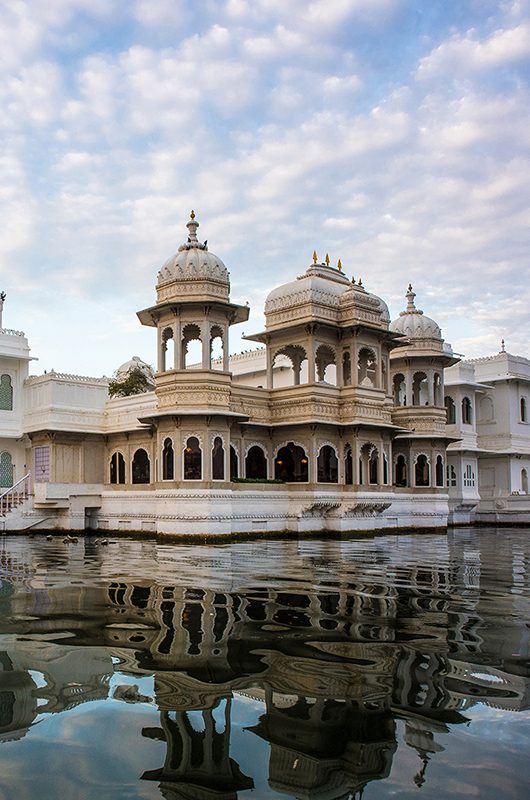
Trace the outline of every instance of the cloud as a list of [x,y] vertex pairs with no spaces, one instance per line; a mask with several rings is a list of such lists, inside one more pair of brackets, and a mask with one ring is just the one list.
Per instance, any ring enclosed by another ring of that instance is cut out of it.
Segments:
[[476,32],[472,30],[463,35],[457,34],[441,44],[428,55],[420,60],[416,75],[419,80],[428,80],[434,77],[445,77],[452,76],[460,79],[465,75],[475,72],[494,69],[517,62],[530,56],[530,22],[525,21],[515,27],[496,31],[483,41],[478,40]]

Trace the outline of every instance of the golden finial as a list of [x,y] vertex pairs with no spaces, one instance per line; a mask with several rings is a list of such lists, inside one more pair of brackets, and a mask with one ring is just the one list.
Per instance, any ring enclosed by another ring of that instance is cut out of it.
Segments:
[[338,261],[337,267],[339,271],[342,271],[342,265],[340,257]]
[[316,266],[317,263],[317,255],[316,250],[314,250],[313,255],[313,261]]
[[329,256],[330,255],[326,253],[325,261],[327,267],[328,266],[329,266],[330,261]]
[[193,221],[195,218],[195,214],[194,210],[191,210],[190,217]]

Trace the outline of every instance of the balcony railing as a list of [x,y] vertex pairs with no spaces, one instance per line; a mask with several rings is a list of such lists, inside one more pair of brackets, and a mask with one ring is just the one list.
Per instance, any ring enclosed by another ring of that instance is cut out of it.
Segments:
[[5,516],[11,511],[18,507],[21,503],[25,501],[31,493],[31,474],[28,473],[11,487],[5,490],[0,496],[0,516]]

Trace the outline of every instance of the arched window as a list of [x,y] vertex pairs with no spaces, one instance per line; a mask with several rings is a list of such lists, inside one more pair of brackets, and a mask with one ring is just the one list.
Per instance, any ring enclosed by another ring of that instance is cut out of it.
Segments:
[[527,401],[525,397],[521,397],[520,400],[520,421],[525,423],[528,422],[528,418]]
[[472,424],[472,405],[470,400],[468,397],[464,397],[462,401],[462,420],[463,424],[468,424],[468,425]]
[[383,483],[384,485],[388,485],[389,480],[388,479],[388,460],[386,454],[383,454]]
[[239,461],[236,449],[234,445],[230,445],[230,480],[232,481],[236,480],[239,476]]
[[139,448],[134,455],[132,465],[132,484],[146,484],[150,483],[150,463],[148,455],[145,449]]
[[[275,353],[272,359],[273,371],[273,379],[274,377],[274,367],[277,358],[282,356],[288,359],[290,363],[290,375],[286,375],[287,381],[287,385],[299,385],[302,381],[302,372],[306,373],[307,361],[307,356],[306,351],[302,346],[296,345],[289,345],[282,348]],[[286,369],[286,367],[281,368]]]
[[190,323],[185,325],[182,332],[182,338],[181,342],[182,352],[182,357],[181,362],[183,367],[187,369],[191,367],[198,368],[202,368],[202,348],[201,331],[199,325]]
[[358,383],[360,386],[371,387],[376,387],[377,383],[376,372],[377,363],[374,351],[368,348],[364,347],[360,349],[358,356]]
[[308,482],[308,458],[303,448],[290,441],[288,444],[280,449],[275,460],[275,478],[288,482]]
[[528,494],[528,473],[526,468],[522,468],[521,473],[521,491],[526,494]]
[[475,474],[471,464],[467,464],[464,471],[463,476],[463,481],[464,487],[475,487]]
[[2,374],[0,378],[0,410],[4,410],[13,411],[13,391],[11,377],[6,374]]
[[329,445],[324,445],[320,450],[317,461],[317,478],[318,482],[329,483],[338,483],[338,460],[334,448]]
[[225,453],[221,437],[218,436],[214,438],[212,452],[212,480],[224,480],[224,467]]
[[450,396],[446,396],[444,402],[445,407],[446,411],[446,421],[448,425],[452,425],[456,424],[456,407],[453,398]]
[[123,456],[120,452],[116,452],[111,456],[110,467],[110,484],[125,484],[125,460]]
[[407,487],[407,464],[405,456],[401,454],[397,456],[395,467],[395,485],[399,487]]
[[352,374],[351,373],[351,359],[349,351],[344,351],[342,358],[343,381],[344,386],[351,385]]
[[417,456],[415,464],[415,485],[418,487],[425,487],[430,486],[430,466],[426,455],[422,454]]
[[184,480],[202,480],[202,452],[199,441],[197,437],[192,436],[187,439],[186,445],[184,451],[184,465],[183,474]]
[[214,369],[223,370],[224,364],[224,354],[223,333],[222,328],[218,325],[213,325],[210,331],[210,368]]
[[12,458],[10,452],[5,451],[0,454],[0,488],[9,488],[13,486],[14,482],[14,466],[12,462]]
[[260,479],[267,479],[267,461],[263,450],[259,445],[255,445],[249,448],[245,461],[245,473],[247,478]]
[[353,485],[353,459],[352,448],[348,445],[345,452],[345,481],[346,485]]
[[393,376],[393,388],[394,406],[398,407],[400,406],[404,406],[407,404],[406,395],[406,384],[404,375],[400,373]]
[[418,372],[413,375],[412,395],[413,393],[412,402],[414,406],[419,406],[428,405],[428,383],[426,374],[423,372]]
[[435,472],[436,487],[444,487],[444,472],[443,459],[441,455],[438,455],[436,459]]
[[378,450],[374,447],[370,454],[368,465],[369,469],[369,484],[374,485],[378,485],[378,465],[379,461]]
[[169,326],[162,331],[161,352],[161,371],[171,370],[174,366],[174,346],[173,331]]
[[174,480],[174,452],[172,440],[168,436],[164,441],[162,456],[162,480]]
[[336,358],[335,353],[332,347],[323,343],[317,349],[315,355],[315,363],[317,374],[317,381],[326,383],[336,385]]

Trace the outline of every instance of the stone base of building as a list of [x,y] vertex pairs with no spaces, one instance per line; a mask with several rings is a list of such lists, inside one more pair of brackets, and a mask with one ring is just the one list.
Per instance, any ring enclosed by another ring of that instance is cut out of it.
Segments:
[[59,507],[26,511],[27,522],[38,529],[38,515],[42,517],[42,528],[62,530],[84,530],[176,536],[181,535],[215,536],[261,534],[288,532],[300,535],[323,532],[339,533],[355,531],[366,532],[400,529],[446,528],[448,518],[448,498],[446,494],[431,492],[423,493],[380,491],[347,491],[330,487],[310,486],[298,489],[261,485],[218,489],[103,490],[94,503],[93,488],[84,495],[79,491],[66,502],[62,500]]

